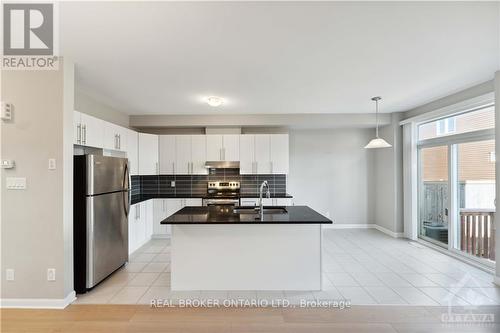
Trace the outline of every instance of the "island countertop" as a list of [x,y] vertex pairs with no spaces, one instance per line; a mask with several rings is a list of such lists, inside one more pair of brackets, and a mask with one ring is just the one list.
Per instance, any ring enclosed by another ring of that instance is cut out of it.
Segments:
[[[252,207],[216,206],[205,206],[203,207],[185,207],[162,221],[161,224],[173,225],[182,224],[188,225],[203,224],[332,224],[332,221],[307,206],[287,206],[283,207],[287,212],[265,212],[263,221],[261,221],[257,212],[251,212]],[[275,209],[280,207],[265,206],[264,209]],[[244,210],[246,212],[238,212],[238,209]]]

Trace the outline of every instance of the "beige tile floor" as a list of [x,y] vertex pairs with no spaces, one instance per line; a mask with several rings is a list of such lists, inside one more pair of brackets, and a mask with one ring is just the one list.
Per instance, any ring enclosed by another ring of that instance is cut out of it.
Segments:
[[347,299],[356,305],[408,305],[441,306],[500,305],[500,289],[492,283],[492,275],[434,250],[403,239],[395,239],[375,230],[358,229],[336,230],[328,229],[324,231],[323,250],[323,290],[298,292],[288,291],[265,292],[261,291],[194,291],[184,292],[170,290],[170,241],[166,239],[153,239],[130,256],[130,262],[91,291],[83,295],[78,295],[76,303],[85,304],[150,304],[152,299],[169,299],[175,301],[183,298],[212,299],[288,299],[292,304],[297,303],[302,299],[313,300],[332,300]]

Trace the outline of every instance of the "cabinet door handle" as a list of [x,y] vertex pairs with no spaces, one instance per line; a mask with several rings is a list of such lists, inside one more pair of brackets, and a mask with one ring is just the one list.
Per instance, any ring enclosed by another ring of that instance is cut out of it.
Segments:
[[172,162],[172,174],[175,174],[175,162]]
[[118,149],[121,149],[121,136],[122,135],[118,134]]
[[86,144],[86,133],[87,135],[86,129],[86,125],[84,125],[86,124],[82,125],[82,132],[83,130],[82,136],[83,144]]
[[155,173],[158,174],[159,174],[159,166],[158,162],[155,162]]
[[114,138],[114,149],[117,149],[117,136],[115,133]]
[[273,163],[271,160],[270,164],[271,174],[273,173]]
[[81,124],[79,124],[81,123],[77,124],[77,143],[81,143]]

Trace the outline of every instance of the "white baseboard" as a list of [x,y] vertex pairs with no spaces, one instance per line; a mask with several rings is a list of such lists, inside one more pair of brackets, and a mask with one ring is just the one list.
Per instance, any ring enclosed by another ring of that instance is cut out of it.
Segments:
[[321,227],[323,227],[323,229],[365,229],[374,228],[374,224],[325,224]]
[[493,281],[495,285],[500,286],[500,276],[496,276],[495,274],[494,279],[494,281]]
[[404,237],[404,233],[397,233],[390,230],[386,228],[380,226],[376,224],[327,224],[322,226],[325,229],[375,229],[395,238],[400,238]]
[[151,238],[154,239],[170,239],[171,237],[171,235],[167,234],[153,234]]
[[0,299],[0,308],[14,308],[51,309],[63,309],[76,300],[76,294],[74,290],[63,299],[36,299],[22,298]]
[[400,233],[394,232],[388,229],[378,225],[374,224],[374,228],[394,238],[403,238],[405,233],[399,232]]

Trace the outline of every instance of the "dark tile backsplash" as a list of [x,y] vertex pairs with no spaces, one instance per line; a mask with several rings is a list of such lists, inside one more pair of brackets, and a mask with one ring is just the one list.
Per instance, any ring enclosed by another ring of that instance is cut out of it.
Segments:
[[[207,193],[207,181],[240,181],[241,190],[241,195],[258,195],[260,185],[264,180],[268,181],[270,189],[272,195],[282,195],[286,194],[286,174],[252,175],[239,175],[239,169],[211,169],[208,175],[158,175],[136,176],[131,176],[131,196],[137,196],[135,195],[158,197],[179,197],[202,196]],[[172,182],[175,182],[175,187],[172,187]]]

